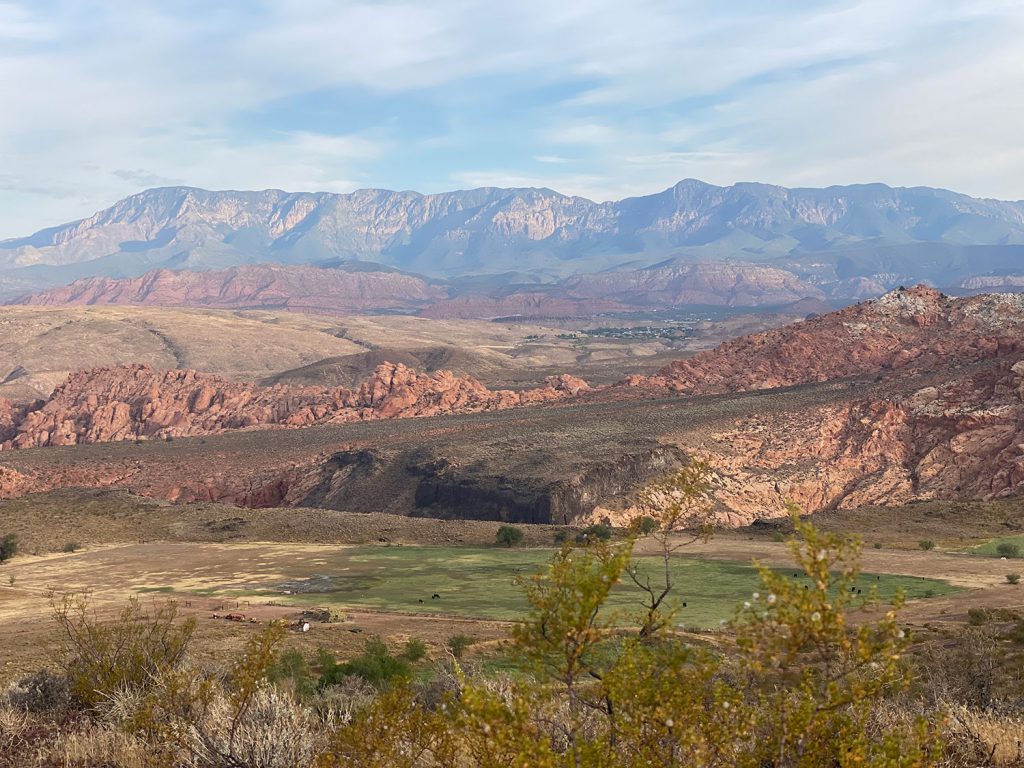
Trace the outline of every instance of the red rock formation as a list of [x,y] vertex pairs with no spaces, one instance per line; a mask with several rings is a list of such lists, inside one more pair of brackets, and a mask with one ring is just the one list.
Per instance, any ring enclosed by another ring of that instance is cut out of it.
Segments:
[[809,513],[828,508],[850,508],[865,504],[892,505],[920,499],[988,498],[1024,493],[1024,356],[1016,355],[969,374],[960,374],[937,386],[930,385],[884,397],[859,399],[827,406],[770,413],[741,421],[713,434],[693,438],[693,447],[714,465],[720,476],[716,497],[730,512],[727,518],[738,523],[785,514],[785,502],[791,498]]
[[376,309],[413,309],[447,296],[443,290],[415,276],[391,271],[350,271],[343,269],[324,269],[305,266],[251,265],[203,272],[158,269],[136,278],[122,279],[95,277],[80,279],[67,286],[47,290],[27,297],[20,303],[38,305],[87,305],[102,304],[164,306],[188,306],[218,308],[282,308],[294,311],[331,314]]
[[668,365],[652,377],[632,377],[623,384],[690,393],[710,393],[762,389],[893,371],[918,371],[998,357],[1024,349],[1024,296],[1005,294],[953,299],[924,286],[895,291],[872,301],[769,331],[732,340],[713,350]]
[[550,377],[541,388],[519,392],[490,390],[477,380],[441,370],[429,376],[401,365],[381,364],[357,390],[279,385],[268,387],[233,381],[191,370],[157,371],[143,364],[73,373],[44,403],[37,404],[22,415],[12,415],[2,447],[17,448],[195,435],[261,426],[305,426],[372,419],[402,418],[507,408],[571,396],[588,388],[585,382],[570,376]]

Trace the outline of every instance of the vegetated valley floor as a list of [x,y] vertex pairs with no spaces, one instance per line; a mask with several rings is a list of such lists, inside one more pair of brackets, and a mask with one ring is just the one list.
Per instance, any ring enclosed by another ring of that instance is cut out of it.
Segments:
[[[305,607],[330,608],[338,619],[289,636],[288,644],[310,654],[322,646],[342,657],[358,652],[368,634],[379,634],[396,643],[416,635],[438,654],[449,636],[462,632],[479,641],[473,653],[486,659],[508,635],[508,620],[522,615],[524,602],[513,581],[531,574],[551,555],[556,527],[527,525],[523,548],[506,549],[493,544],[498,522],[440,520],[310,509],[242,509],[216,504],[173,505],[110,490],[64,490],[0,503],[0,519],[25,538],[26,552],[0,568],[0,645],[5,651],[0,678],[10,678],[48,662],[56,645],[47,602],[47,593],[88,590],[100,614],[112,612],[134,593],[146,604],[174,597],[185,613],[198,616],[200,654],[221,660],[261,626],[212,618],[213,612],[238,611],[261,622],[276,618],[293,619]],[[909,622],[963,621],[968,606],[1019,607],[1022,593],[1003,578],[1012,565],[993,557],[964,554],[978,539],[932,551],[869,546],[864,552],[863,588],[877,587],[884,598],[899,586],[913,598],[904,615]],[[713,627],[758,586],[752,559],[787,572],[790,567],[785,544],[754,530],[721,532],[706,543],[685,547],[673,562],[681,605],[678,622],[691,629]],[[624,614],[637,609],[637,592],[625,584],[616,591],[611,605]],[[967,504],[957,512],[964,534],[977,511]],[[642,541],[637,550],[642,562],[650,563],[651,543]],[[827,526],[842,529],[842,511],[831,514]],[[912,522],[903,535],[914,536]],[[76,552],[60,552],[71,543]]]

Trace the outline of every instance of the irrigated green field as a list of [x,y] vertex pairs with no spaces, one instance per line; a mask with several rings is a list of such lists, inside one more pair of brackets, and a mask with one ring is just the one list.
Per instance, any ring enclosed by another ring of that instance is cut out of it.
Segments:
[[[550,558],[554,550],[451,547],[371,546],[340,549],[321,557],[314,573],[295,569],[292,580],[264,585],[245,593],[295,604],[373,609],[400,612],[430,612],[491,619],[516,619],[524,616],[527,606],[516,578],[534,575]],[[685,557],[673,559],[672,574],[680,600],[678,621],[690,628],[711,627],[732,616],[735,608],[759,588],[758,574],[752,565]],[[858,582],[865,595],[874,586],[882,599],[890,598],[897,589],[903,589],[909,598],[939,596],[956,590],[944,581],[902,576],[864,574]],[[610,605],[624,616],[638,609],[642,593],[627,580],[613,591]],[[650,557],[641,557],[641,569],[660,568],[660,561]],[[242,593],[228,590],[205,593],[229,596]]]

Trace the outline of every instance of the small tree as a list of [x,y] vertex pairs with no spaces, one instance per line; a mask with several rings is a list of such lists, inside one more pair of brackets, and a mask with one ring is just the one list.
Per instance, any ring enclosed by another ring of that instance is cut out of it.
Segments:
[[0,540],[0,563],[12,558],[17,554],[19,547],[19,541],[16,535],[9,533]]
[[1014,585],[1018,584],[1020,580],[1020,574],[1016,573],[1006,574],[1006,580],[1008,584]]
[[1011,542],[1002,542],[997,545],[996,550],[998,556],[1013,559],[1020,557],[1020,547],[1018,544]]
[[520,544],[524,537],[523,531],[517,527],[509,525],[502,525],[498,530],[496,536],[496,542],[507,547],[511,547]]
[[644,514],[632,522],[630,531],[635,535],[649,535],[656,541],[662,562],[660,575],[655,582],[648,573],[641,573],[636,562],[631,562],[625,573],[645,595],[644,602],[645,615],[640,628],[640,637],[648,637],[671,623],[671,612],[665,610],[665,603],[674,587],[671,571],[671,559],[674,552],[686,545],[710,537],[713,529],[713,510],[707,496],[710,485],[710,465],[695,461],[661,482],[645,489],[640,498],[640,506]]
[[919,544],[920,549],[926,551],[932,550],[935,546],[934,541],[930,540],[921,540]]

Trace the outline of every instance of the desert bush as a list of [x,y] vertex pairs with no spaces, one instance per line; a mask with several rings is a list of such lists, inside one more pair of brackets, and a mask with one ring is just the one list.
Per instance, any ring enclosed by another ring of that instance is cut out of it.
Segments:
[[321,653],[320,662],[321,670],[320,687],[333,685],[350,676],[357,676],[369,683],[379,687],[396,680],[407,679],[412,675],[408,659],[391,655],[385,642],[378,636],[367,638],[363,653],[342,664],[338,664],[333,656],[325,652]]
[[14,557],[17,553],[19,549],[19,541],[16,535],[9,533],[0,538],[0,562],[6,561]]
[[195,723],[191,723],[186,736],[189,751],[193,756],[193,765],[213,768],[229,768],[235,766],[258,766],[262,768],[289,768],[314,765],[323,748],[325,730],[312,710],[300,704],[286,692],[264,681],[255,688],[242,708],[232,692],[218,691]]
[[350,675],[327,687],[320,689],[304,701],[313,710],[322,721],[329,723],[348,724],[357,715],[372,704],[380,693],[378,689],[359,676]]
[[457,659],[461,659],[467,649],[477,641],[470,636],[460,633],[450,636],[446,643],[446,647],[451,654]]
[[81,549],[81,545],[76,542],[66,542],[62,548],[62,552],[67,553],[73,553]]
[[1005,577],[1008,584],[1015,585],[1019,583],[1020,579],[1020,573],[1008,573]]
[[318,689],[317,681],[314,677],[304,656],[296,649],[290,649],[281,653],[275,662],[267,669],[267,679],[273,683],[290,689],[296,697],[303,699],[314,694]]
[[49,669],[44,668],[17,681],[8,691],[8,699],[11,706],[17,709],[30,712],[47,712],[66,707],[70,702],[70,691],[67,676],[52,673]]
[[414,637],[410,637],[406,642],[402,653],[402,657],[411,663],[415,663],[425,658],[427,651],[426,645],[422,639]]
[[589,526],[575,536],[576,543],[588,543],[606,541],[610,540],[612,533],[610,526],[600,523]]
[[644,514],[632,521],[631,526],[632,530],[641,536],[649,536],[659,529],[659,524],[657,519],[650,515]]
[[59,627],[63,646],[61,655],[72,698],[86,706],[93,707],[113,693],[126,689],[145,690],[168,671],[178,666],[184,657],[195,629],[195,620],[191,618],[178,622],[177,604],[172,601],[155,606],[151,613],[145,612],[138,598],[131,598],[113,621],[103,621],[91,610],[85,596],[68,596],[52,603],[54,617]]
[[986,623],[989,619],[988,612],[982,608],[969,608],[967,612],[968,619],[968,623],[973,626],[980,626]]
[[566,530],[562,529],[555,532],[553,536],[553,540],[556,545],[560,545],[568,541],[569,535]]
[[996,548],[996,552],[999,557],[1004,557],[1010,559],[1019,558],[1021,552],[1020,547],[1018,544],[1011,542],[1000,542]]
[[935,545],[934,541],[930,540],[923,540],[919,542],[919,549],[927,551],[934,549]]
[[509,547],[515,546],[522,542],[524,535],[522,529],[509,525],[501,525],[497,531],[496,536],[496,543]]

